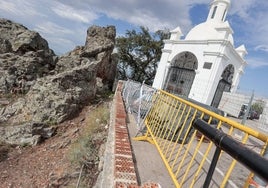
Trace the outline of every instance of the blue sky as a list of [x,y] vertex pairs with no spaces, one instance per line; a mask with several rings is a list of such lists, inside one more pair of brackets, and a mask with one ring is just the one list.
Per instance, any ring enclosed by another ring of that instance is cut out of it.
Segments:
[[[71,50],[76,46],[83,45],[85,41],[87,28],[93,25],[107,26],[108,25],[115,25],[117,30],[117,35],[124,35],[127,29],[136,29],[140,26],[146,26],[152,31],[166,28],[171,30],[179,26],[185,36],[192,27],[206,20],[208,12],[209,6],[212,0],[108,0],[22,0],[0,0],[0,17],[8,19],[22,24],[31,30],[37,31],[48,41],[50,48],[54,50],[57,54],[62,54]],[[268,26],[267,22],[268,12],[268,1],[264,0],[231,0],[231,6],[227,18],[234,32],[233,36],[236,48],[242,44],[246,46],[248,53],[245,59],[249,63],[240,82],[239,87],[241,91],[248,92],[254,90],[257,95],[268,97],[268,67]]]

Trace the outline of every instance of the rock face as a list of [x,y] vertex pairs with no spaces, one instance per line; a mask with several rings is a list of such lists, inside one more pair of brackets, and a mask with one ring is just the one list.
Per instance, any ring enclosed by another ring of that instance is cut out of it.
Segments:
[[112,53],[114,46],[116,33],[115,31],[115,27],[112,26],[104,28],[96,26],[91,26],[87,31],[87,35],[86,39],[85,46],[77,46],[74,50],[59,58],[55,69],[57,73],[71,69],[78,66],[82,66],[94,62],[98,61],[96,68],[96,76],[101,79],[102,83],[107,87],[111,88],[114,81],[116,70],[116,65],[117,65],[116,61],[112,61]]
[[47,41],[40,36],[37,32],[30,31],[22,25],[14,23],[8,20],[0,19],[0,66],[0,92],[5,93],[27,93],[32,85],[37,78],[42,77],[48,75],[49,71],[55,68],[56,60],[57,59],[53,51],[49,49]]
[[55,127],[50,127],[46,124],[40,123],[26,123],[18,126],[16,126],[0,127],[0,133],[1,139],[5,141],[7,143],[20,145],[21,144],[28,144],[35,145],[44,139],[49,138],[52,136],[55,131]]
[[[109,26],[105,28],[96,26],[88,28],[86,41],[84,46],[78,46],[72,51],[58,58],[49,47],[47,43],[38,33],[30,31],[23,26],[4,19],[0,19],[0,32],[5,34],[0,36],[1,45],[0,50],[0,97],[10,93],[16,94],[21,92],[24,96],[0,108],[0,126],[2,125],[0,132],[0,140],[18,144],[22,142],[27,144],[38,143],[41,131],[43,136],[45,131],[49,131],[49,136],[53,134],[51,129],[47,129],[47,125],[59,123],[71,118],[76,114],[95,97],[97,91],[101,91],[112,87],[116,70],[116,62],[112,61],[112,53],[115,41],[115,27]],[[39,129],[39,133],[33,134],[35,127]],[[16,125],[15,130],[9,127]],[[31,134],[33,140],[29,139]]]

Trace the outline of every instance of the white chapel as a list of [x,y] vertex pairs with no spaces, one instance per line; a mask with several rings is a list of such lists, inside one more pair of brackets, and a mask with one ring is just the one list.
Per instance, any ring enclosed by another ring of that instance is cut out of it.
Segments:
[[213,0],[211,4],[207,19],[207,20],[191,29],[184,39],[180,27],[178,27],[171,32],[170,39],[164,41],[165,43],[154,81],[152,86],[158,89],[162,89],[174,94],[190,98],[211,106],[218,107],[223,93],[224,91],[235,92],[238,86],[240,79],[244,72],[244,69],[247,64],[243,57],[247,54],[246,47],[242,45],[236,48],[234,46],[233,31],[226,19],[231,0]]

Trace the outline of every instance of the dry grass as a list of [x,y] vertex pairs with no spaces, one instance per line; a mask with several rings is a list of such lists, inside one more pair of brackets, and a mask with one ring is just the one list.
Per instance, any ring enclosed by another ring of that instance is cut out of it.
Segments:
[[98,106],[91,111],[85,120],[86,125],[81,131],[81,135],[76,142],[72,144],[69,152],[69,158],[72,164],[77,167],[83,168],[82,185],[86,185],[86,187],[90,187],[94,185],[98,174],[99,154],[99,150],[102,144],[106,143],[106,139],[107,133],[106,133],[108,125],[110,113],[108,103],[103,104]]

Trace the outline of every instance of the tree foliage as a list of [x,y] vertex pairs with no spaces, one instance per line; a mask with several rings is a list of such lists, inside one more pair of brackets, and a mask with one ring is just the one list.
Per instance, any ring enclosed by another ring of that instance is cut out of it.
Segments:
[[119,62],[118,63],[118,78],[123,80],[130,79],[140,82],[144,81],[148,84],[152,84],[156,71],[158,63],[161,57],[161,50],[164,44],[163,40],[169,37],[169,32],[163,31],[157,31],[154,33],[150,34],[148,28],[140,27],[140,31],[132,30],[127,30],[126,35],[116,38],[116,46],[118,53]]
[[262,114],[263,112],[264,106],[264,102],[258,102],[254,103],[251,107],[251,109],[258,113],[258,114]]

